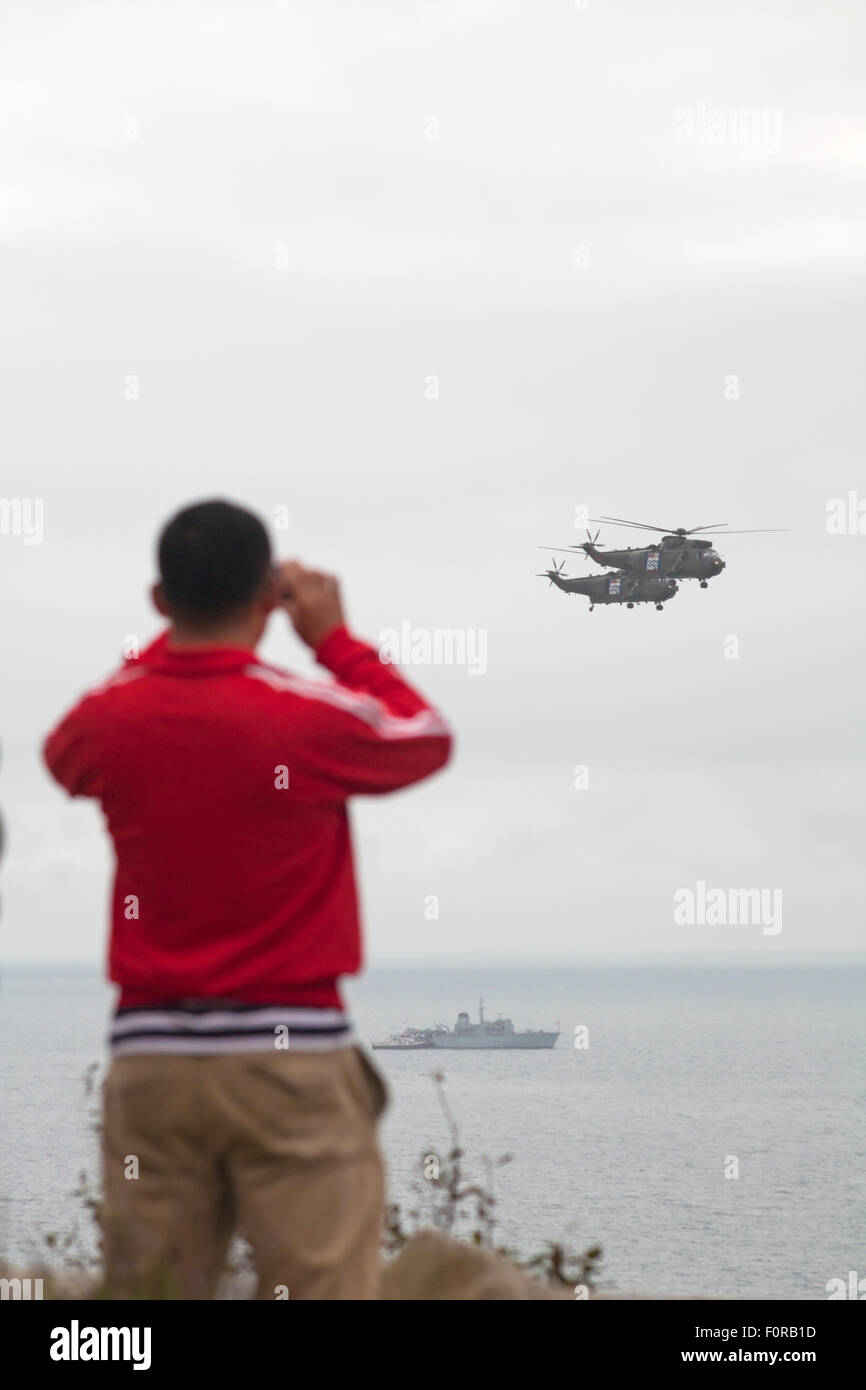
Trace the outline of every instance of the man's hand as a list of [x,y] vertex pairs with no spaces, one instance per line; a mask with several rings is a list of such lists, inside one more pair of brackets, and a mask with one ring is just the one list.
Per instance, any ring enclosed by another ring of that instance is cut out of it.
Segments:
[[317,649],[328,634],[345,623],[338,583],[336,577],[306,567],[296,561],[287,561],[275,566],[276,580],[280,603],[286,610],[299,637],[313,649]]

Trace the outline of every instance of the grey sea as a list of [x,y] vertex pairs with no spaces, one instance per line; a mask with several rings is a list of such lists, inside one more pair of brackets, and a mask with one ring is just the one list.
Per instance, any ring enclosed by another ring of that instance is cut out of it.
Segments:
[[[512,1156],[494,1178],[499,1241],[530,1255],[552,1240],[578,1251],[595,1242],[603,1247],[602,1284],[609,1289],[764,1298],[825,1299],[828,1281],[866,1270],[864,1241],[866,966],[849,960],[843,965],[774,968],[574,966],[551,969],[379,969],[348,985],[347,994],[358,1033],[367,1043],[401,1028],[453,1022],[459,1009],[475,1014],[482,994],[487,1014],[511,1016],[517,1028],[559,1026],[562,1034],[554,1051],[378,1052],[375,1058],[389,1080],[393,1099],[383,1130],[392,1201],[417,1206],[423,1156],[445,1153],[450,1139],[432,1073],[443,1072],[446,1097],[459,1125],[469,1178],[486,1180],[485,1159]],[[2,994],[3,1117],[0,1177],[0,1253],[20,1262],[38,1257],[46,1234],[69,1236],[77,1223],[85,1247],[92,1236],[74,1193],[82,1170],[97,1178],[96,1143],[82,1079],[91,1063],[104,1064],[104,1034],[112,997],[96,967],[6,968]]]

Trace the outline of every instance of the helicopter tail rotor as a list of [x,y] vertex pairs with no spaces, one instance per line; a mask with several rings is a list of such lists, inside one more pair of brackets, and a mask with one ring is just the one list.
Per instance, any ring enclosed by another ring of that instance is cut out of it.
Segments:
[[552,569],[537,575],[536,577],[547,577],[550,585],[554,584],[554,576],[559,577],[563,575],[564,567],[566,563],[564,559],[558,566],[553,556],[551,561]]

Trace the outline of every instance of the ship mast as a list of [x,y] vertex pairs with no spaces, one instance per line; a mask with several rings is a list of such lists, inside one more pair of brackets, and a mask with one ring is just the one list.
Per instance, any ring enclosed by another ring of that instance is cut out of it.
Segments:
[[479,1022],[483,1024],[484,1020],[483,1011],[483,997],[481,997],[479,1001]]

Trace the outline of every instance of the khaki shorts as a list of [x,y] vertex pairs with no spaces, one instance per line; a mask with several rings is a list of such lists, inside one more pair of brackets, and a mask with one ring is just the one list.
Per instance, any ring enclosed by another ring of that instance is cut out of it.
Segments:
[[211,1298],[225,1264],[231,1234],[240,1230],[253,1248],[260,1299],[368,1299],[376,1296],[385,1177],[375,1130],[388,1096],[381,1075],[361,1049],[352,1046],[334,1051],[254,1053],[215,1056],[133,1055],[113,1059],[104,1088],[104,1180],[103,1239],[108,1296]]

